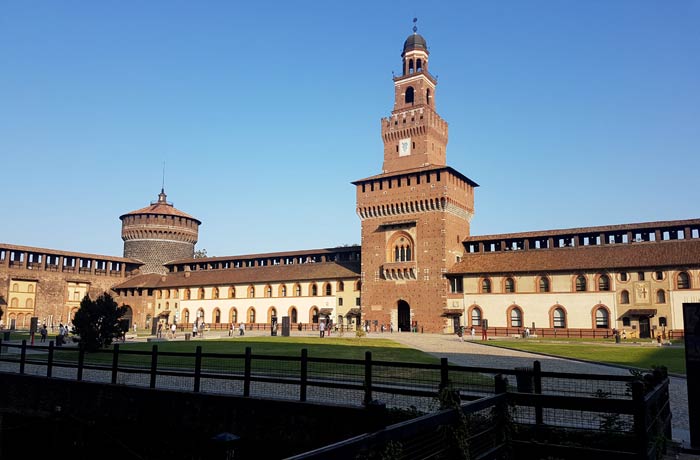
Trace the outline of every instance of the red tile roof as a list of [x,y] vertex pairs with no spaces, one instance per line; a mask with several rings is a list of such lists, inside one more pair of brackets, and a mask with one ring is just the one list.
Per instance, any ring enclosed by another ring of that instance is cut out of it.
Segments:
[[447,272],[451,274],[470,274],[536,272],[621,269],[667,267],[700,267],[700,239],[653,242],[612,244],[596,246],[584,246],[564,248],[519,250],[482,253],[468,253]]
[[384,173],[358,180],[352,182],[353,185],[359,185],[363,183],[385,178],[410,175],[424,172],[439,171],[447,171],[458,177],[474,187],[478,187],[478,184],[450,166],[440,166],[432,165],[429,166],[414,168],[388,173]]
[[125,214],[119,217],[122,219],[127,216],[134,215],[150,214],[159,215],[164,215],[180,217],[191,219],[201,224],[201,221],[179,210],[170,204],[166,203],[157,202],[148,206]]
[[165,264],[167,266],[183,264],[217,262],[241,260],[261,259],[276,258],[291,257],[309,255],[325,255],[338,253],[357,252],[361,251],[361,246],[357,245],[347,246],[332,248],[317,249],[267,253],[263,253],[244,255],[224,256],[200,258],[179,259]]
[[113,289],[154,288],[168,288],[198,286],[208,286],[278,282],[282,281],[287,282],[334,279],[345,278],[358,278],[360,273],[360,263],[341,263],[329,262],[327,263],[318,263],[296,264],[216,270],[201,270],[170,273],[166,275],[150,274],[136,276],[114,287]]

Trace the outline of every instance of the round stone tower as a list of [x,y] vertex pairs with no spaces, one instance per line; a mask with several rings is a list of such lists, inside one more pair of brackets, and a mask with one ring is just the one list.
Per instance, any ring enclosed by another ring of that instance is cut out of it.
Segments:
[[166,273],[165,263],[175,260],[194,257],[194,248],[198,238],[198,229],[201,221],[175,208],[172,203],[167,202],[167,196],[162,188],[158,199],[149,206],[120,216],[122,223],[122,238],[124,242],[124,257],[140,260],[145,264],[141,267],[141,273]]

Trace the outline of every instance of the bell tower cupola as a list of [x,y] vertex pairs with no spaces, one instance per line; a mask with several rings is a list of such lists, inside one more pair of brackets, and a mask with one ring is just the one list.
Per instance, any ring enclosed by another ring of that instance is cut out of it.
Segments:
[[448,124],[435,112],[435,94],[437,79],[428,72],[429,51],[425,38],[417,32],[414,19],[413,33],[405,40],[402,53],[402,74],[394,77],[394,107],[390,117],[382,119],[382,136],[384,144],[384,155],[383,172],[388,173],[428,166],[444,166],[446,162],[446,148],[448,137]]

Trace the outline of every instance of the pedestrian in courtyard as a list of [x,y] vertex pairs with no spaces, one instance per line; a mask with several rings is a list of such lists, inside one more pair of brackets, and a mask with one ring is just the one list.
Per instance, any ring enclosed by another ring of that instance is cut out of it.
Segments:
[[43,324],[40,330],[41,340],[42,343],[46,341],[47,336],[48,332],[47,329],[46,324]]
[[390,333],[393,333],[394,331],[394,329],[393,322],[390,322]]
[[457,335],[460,342],[463,342],[463,327],[461,326],[460,325],[457,329]]
[[319,324],[320,338],[324,338],[325,332],[325,324],[322,320]]
[[197,326],[196,321],[193,325],[192,330],[192,334],[193,338],[197,336],[198,329]]
[[234,327],[234,323],[230,323],[229,331],[228,332],[228,336],[231,337],[233,336]]
[[245,333],[245,324],[242,322],[240,322],[239,327],[239,336],[243,336]]
[[156,333],[157,338],[161,338],[162,336],[162,332],[163,324],[160,322],[159,321],[157,328],[157,335]]
[[176,337],[176,326],[174,322],[171,327],[172,337],[174,340]]
[[476,327],[472,326],[470,332],[472,342],[475,338],[475,328]]

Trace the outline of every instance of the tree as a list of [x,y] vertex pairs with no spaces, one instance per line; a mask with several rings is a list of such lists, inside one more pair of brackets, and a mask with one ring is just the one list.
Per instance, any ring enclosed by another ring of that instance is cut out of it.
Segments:
[[89,351],[93,351],[111,345],[114,339],[122,336],[124,332],[120,320],[127,310],[126,307],[119,307],[110,294],[105,292],[94,301],[87,295],[82,299],[79,310],[76,313],[73,320],[74,332],[80,336],[80,343]]
[[208,257],[206,249],[201,249],[194,252],[194,258],[206,258]]

